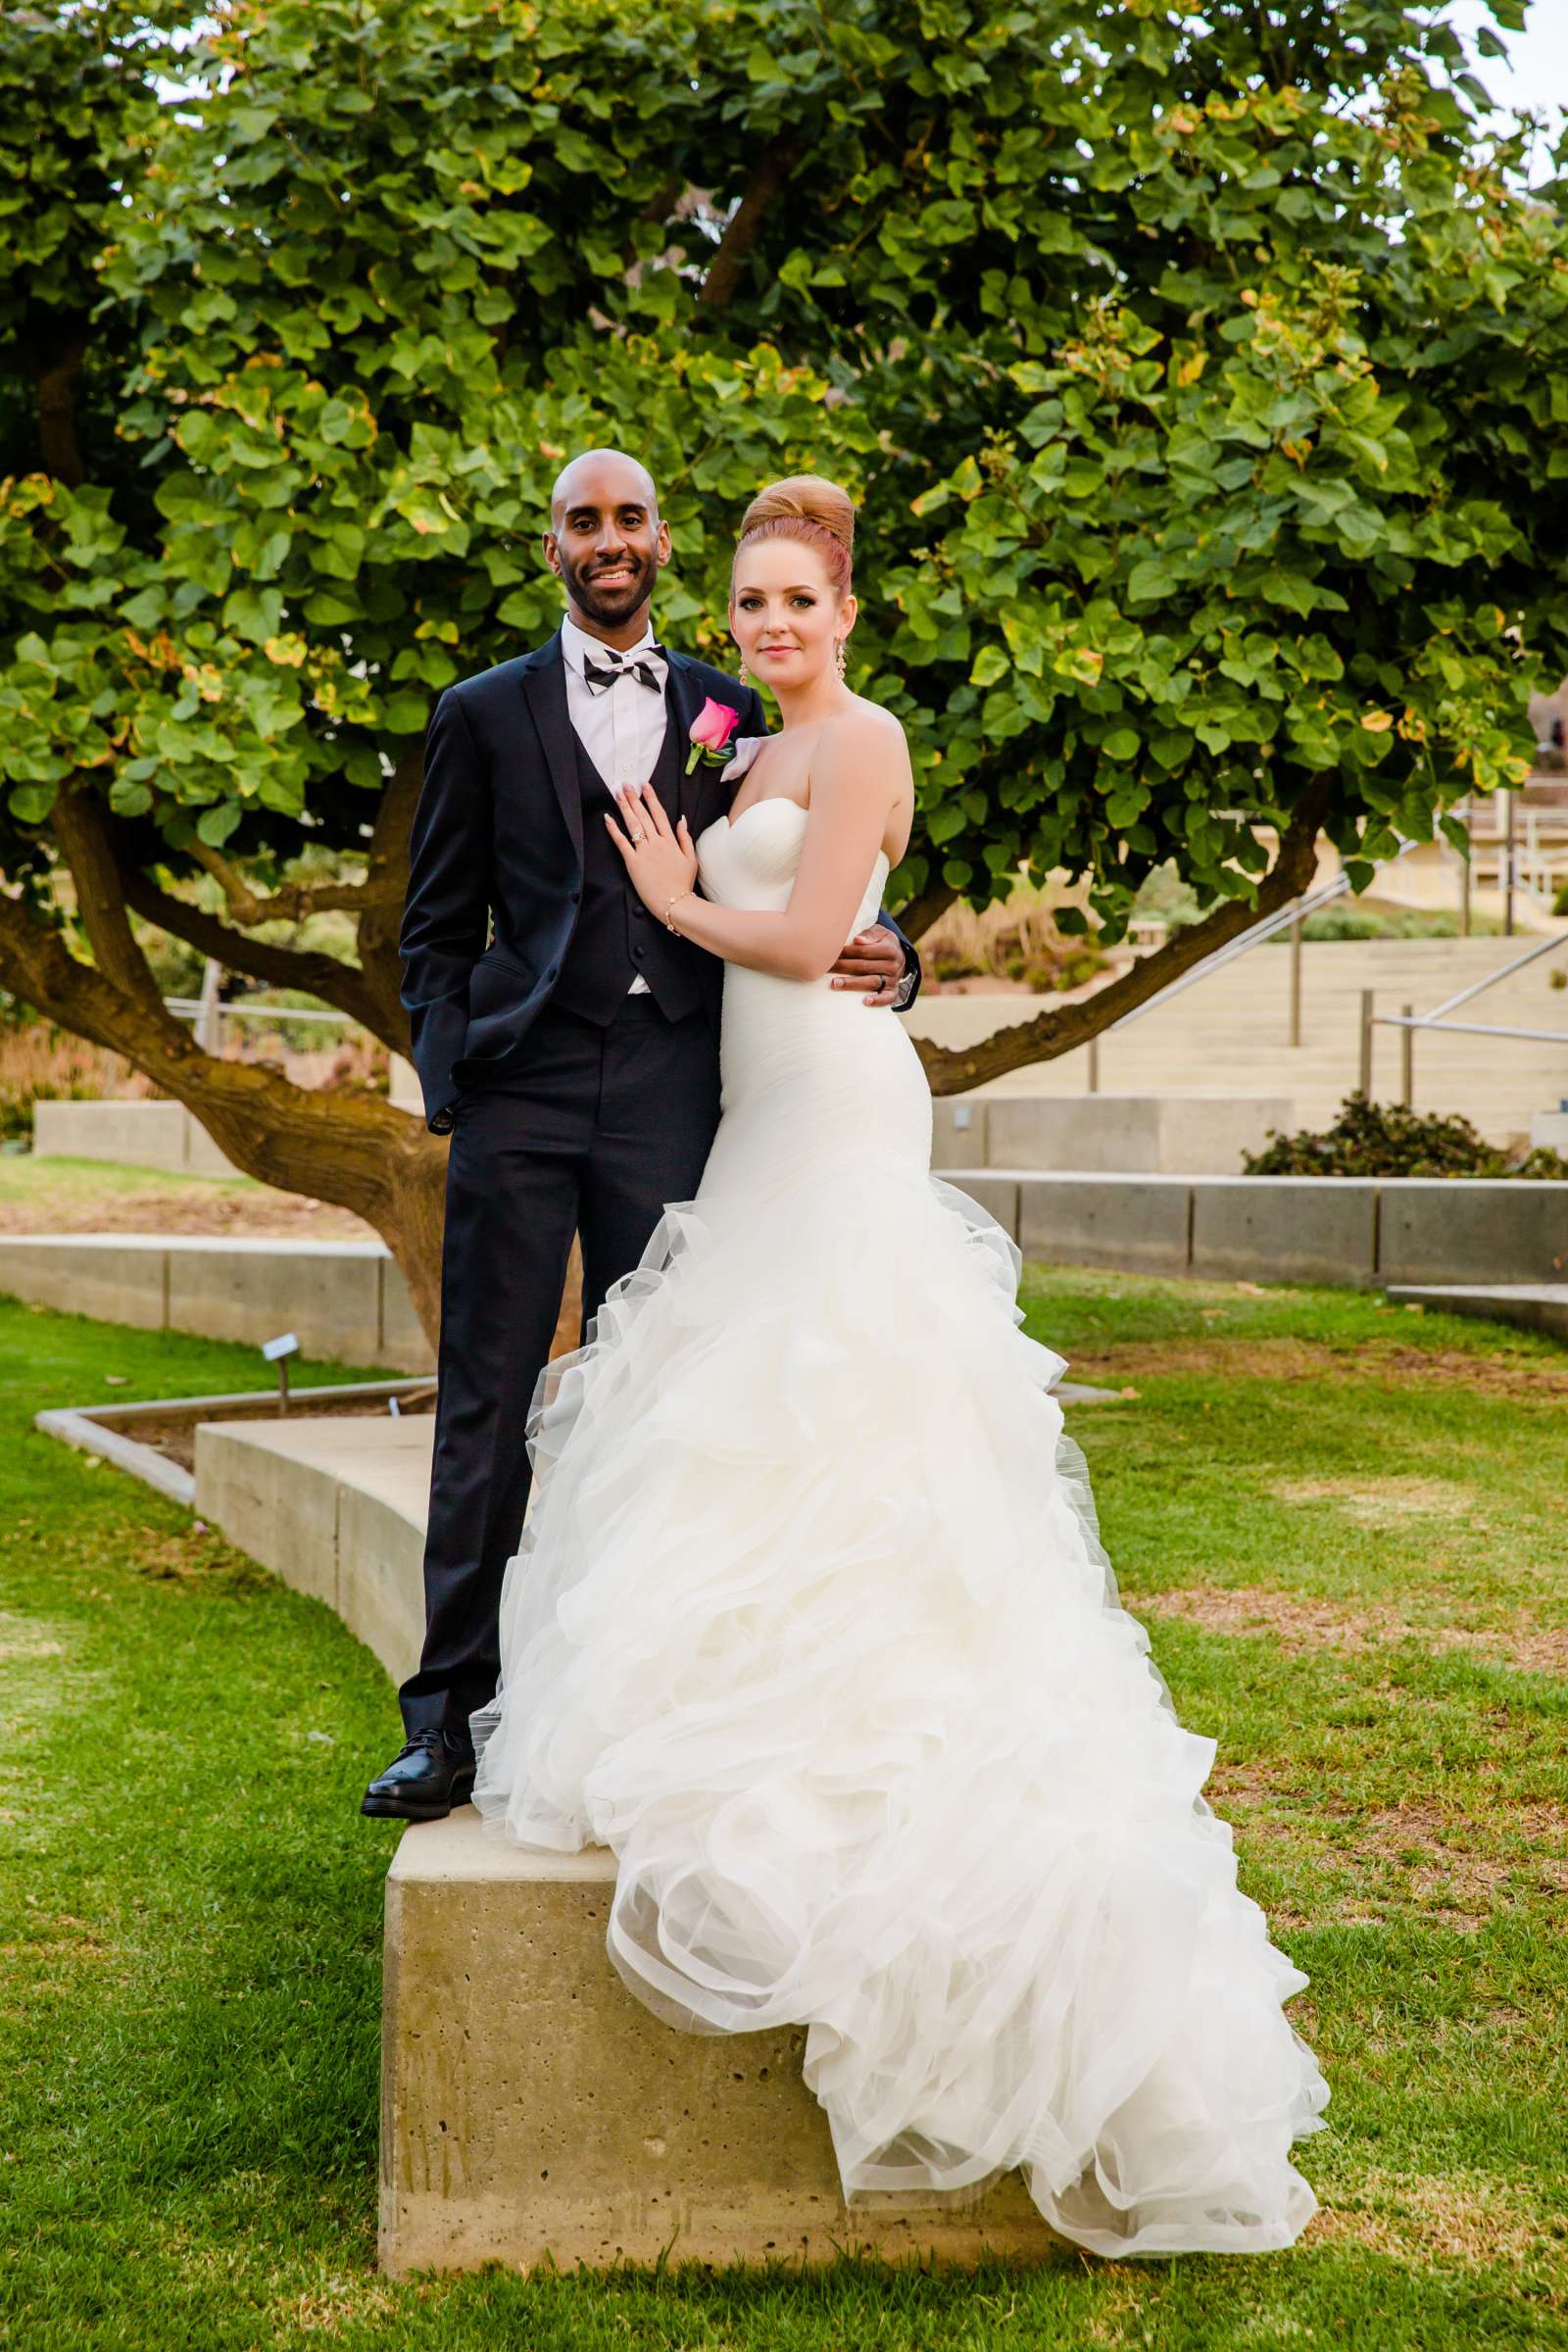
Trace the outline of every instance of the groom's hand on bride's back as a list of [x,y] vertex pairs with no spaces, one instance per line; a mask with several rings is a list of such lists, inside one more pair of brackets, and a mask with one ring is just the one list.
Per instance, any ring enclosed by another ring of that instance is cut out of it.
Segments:
[[905,944],[888,927],[878,924],[854,936],[830,971],[833,988],[861,992],[868,1006],[896,1006],[906,970]]

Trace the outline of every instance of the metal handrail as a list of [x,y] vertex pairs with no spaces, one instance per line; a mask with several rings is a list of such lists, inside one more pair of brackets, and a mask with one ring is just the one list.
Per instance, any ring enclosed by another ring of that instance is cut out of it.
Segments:
[[353,1025],[356,1017],[331,1008],[294,1007],[278,1005],[220,1003],[213,1006],[205,1006],[200,999],[165,997],[165,1007],[177,1017],[198,1018],[204,1010],[215,1011],[219,1018],[248,1018],[298,1021],[325,1021]]
[[1419,1025],[1432,1025],[1441,1021],[1446,1014],[1484,993],[1500,981],[1541,956],[1562,947],[1564,941],[1561,936],[1551,936],[1538,944],[1504,966],[1447,1000],[1430,1014],[1423,1017]]
[[[1160,1006],[1243,954],[1348,893],[1351,886],[1344,869],[1330,881],[1254,923],[1148,1000],[1128,1011],[1099,1034],[1107,1036],[1132,1023],[1156,1006]],[[1376,872],[1396,862],[1419,845],[1408,841],[1401,843],[1392,858],[1379,861]]]
[[1568,949],[1567,933],[1548,937],[1483,979],[1461,991],[1428,1013],[1417,1015],[1408,1004],[1396,1014],[1381,1014],[1375,1011],[1374,991],[1361,992],[1360,1091],[1370,1101],[1372,1088],[1372,1044],[1375,1027],[1385,1026],[1401,1032],[1401,1102],[1406,1109],[1414,1106],[1414,1034],[1422,1030],[1504,1038],[1518,1041],[1568,1045],[1568,1031],[1527,1028],[1521,1025],[1484,1024],[1453,1021],[1445,1016],[1469,1003],[1541,956]]

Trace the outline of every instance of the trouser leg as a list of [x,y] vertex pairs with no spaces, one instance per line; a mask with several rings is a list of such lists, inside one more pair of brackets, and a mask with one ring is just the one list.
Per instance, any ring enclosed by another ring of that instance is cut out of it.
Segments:
[[505,1565],[520,1541],[530,1477],[524,1433],[526,1417],[554,1337],[572,1236],[578,1223],[581,1168],[591,1131],[604,1040],[584,1024],[561,1021],[541,1036],[525,1067],[504,1087],[466,1095],[460,1102],[450,1148],[443,1254],[437,1411],[424,1564],[426,1632],[419,1669],[403,1686],[399,1696],[408,1733],[442,1724],[466,1739],[468,1714],[493,1695],[499,1672],[499,1599]]
[[584,1167],[579,1228],[584,1253],[584,1329],[613,1284],[637,1265],[667,1201],[691,1200],[700,1182],[719,1114],[719,1078],[716,1041],[711,1021],[702,1012],[669,1024],[642,1000],[632,999],[607,1034],[600,1101],[592,1145]]

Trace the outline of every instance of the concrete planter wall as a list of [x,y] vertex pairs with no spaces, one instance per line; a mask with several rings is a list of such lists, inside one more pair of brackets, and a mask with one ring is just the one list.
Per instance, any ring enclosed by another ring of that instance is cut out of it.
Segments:
[[203,1175],[234,1175],[239,1173],[180,1102],[155,1101],[42,1101],[34,1108],[33,1156],[65,1156]]
[[107,1234],[0,1237],[0,1292],[60,1310],[150,1329],[168,1329],[255,1345],[293,1330],[307,1355],[414,1373],[431,1370],[434,1358],[400,1271],[382,1243]]
[[1568,1264],[1568,1183],[1480,1179],[1354,1179],[1052,1174],[1039,1171],[955,1168],[939,1171],[985,1206],[1011,1233],[1028,1258],[1152,1273],[1366,1287],[1393,1284],[1561,1284]]

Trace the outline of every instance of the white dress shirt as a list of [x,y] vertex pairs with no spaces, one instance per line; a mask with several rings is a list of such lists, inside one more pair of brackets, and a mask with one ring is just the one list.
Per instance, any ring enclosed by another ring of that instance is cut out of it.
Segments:
[[[564,614],[561,627],[563,657],[565,666],[568,716],[585,753],[612,793],[641,786],[651,778],[662,750],[666,729],[665,689],[668,667],[649,626],[637,645],[621,652],[585,633]],[[657,695],[626,671],[612,686],[591,687],[584,673],[584,657],[591,657],[599,667],[643,662],[656,672],[661,684]],[[640,974],[632,980],[627,994],[649,993],[647,983]]]

